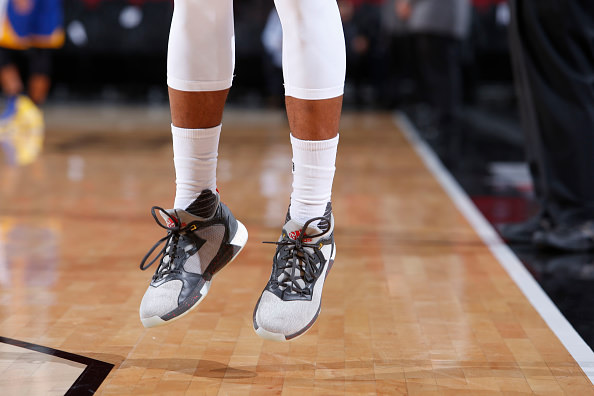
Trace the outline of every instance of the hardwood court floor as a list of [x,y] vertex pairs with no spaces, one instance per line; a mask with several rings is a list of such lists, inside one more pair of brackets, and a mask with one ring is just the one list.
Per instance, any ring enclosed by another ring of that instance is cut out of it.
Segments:
[[149,213],[151,205],[171,206],[174,188],[167,109],[51,108],[47,112],[49,129],[44,156],[32,166],[16,170],[0,165],[0,239],[4,258],[0,263],[0,335],[109,362],[116,366],[99,389],[99,394],[315,394],[450,395],[543,394],[594,395],[591,383],[458,211],[395,126],[389,114],[346,114],[343,119],[333,198],[338,256],[324,290],[322,313],[311,331],[292,343],[276,343],[258,338],[252,330],[252,309],[269,276],[273,247],[259,242],[276,240],[286,211],[291,182],[288,132],[283,113],[228,111],[220,148],[218,180],[222,198],[248,228],[250,241],[240,256],[217,277],[207,298],[195,312],[169,326],[145,330],[138,319],[138,307],[153,271],[139,271],[139,260],[162,235]]

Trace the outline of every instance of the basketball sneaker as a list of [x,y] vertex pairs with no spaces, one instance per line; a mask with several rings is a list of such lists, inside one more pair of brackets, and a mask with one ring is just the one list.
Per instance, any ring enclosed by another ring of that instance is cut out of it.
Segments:
[[302,224],[291,219],[289,212],[278,242],[268,242],[278,245],[274,256],[271,276],[256,305],[253,315],[253,325],[256,333],[263,338],[278,341],[289,341],[305,333],[314,323],[320,312],[322,291],[325,279],[334,262],[336,251],[333,234],[334,222],[330,203],[328,203],[324,216],[313,218]]
[[[246,244],[248,237],[247,231],[243,224],[236,220],[228,208],[220,200],[219,194],[205,189],[200,195],[186,210],[176,209],[165,210],[159,207],[153,207],[151,212],[158,225],[167,230],[167,235],[158,241],[142,260],[140,267],[144,271],[155,262],[160,261],[140,305],[140,317],[144,327],[153,327],[167,324],[184,316],[196,307],[208,293],[213,276],[234,259]],[[153,252],[163,244],[161,250],[147,263]],[[159,218],[160,214],[165,224]]]
[[25,95],[19,95],[8,99],[6,107],[0,118],[0,140],[8,163],[12,165],[27,165],[35,161],[42,149],[44,137],[44,125],[43,114],[39,108]]

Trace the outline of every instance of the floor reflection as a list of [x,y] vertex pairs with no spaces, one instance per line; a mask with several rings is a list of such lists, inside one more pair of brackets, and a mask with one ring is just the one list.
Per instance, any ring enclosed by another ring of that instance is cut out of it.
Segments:
[[20,222],[15,219],[0,219],[0,284],[7,289],[23,286],[27,287],[36,286],[52,286],[57,280],[57,269],[59,258],[60,225],[57,221],[42,219],[24,222]]

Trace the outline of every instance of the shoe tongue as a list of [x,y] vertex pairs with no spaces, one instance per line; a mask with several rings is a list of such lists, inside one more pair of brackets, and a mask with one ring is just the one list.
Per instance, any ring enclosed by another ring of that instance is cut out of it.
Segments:
[[[194,221],[204,220],[203,218],[193,215],[184,210],[180,209],[167,209],[167,213],[169,213],[173,219],[180,219],[182,227]],[[167,214],[160,212],[161,216],[164,220],[166,225],[169,227],[175,227],[176,225]]]
[[[212,217],[215,213],[219,203],[219,198],[218,194],[213,193],[212,190],[207,189],[202,191],[198,197],[184,210],[180,209],[168,209],[167,212],[173,217],[181,220],[183,226],[193,221],[203,221]],[[161,213],[161,215],[169,227],[175,226],[170,218],[165,213]]]
[[[290,218],[283,228],[286,233],[288,237],[294,240],[298,238],[301,233],[303,226],[303,224],[296,221]],[[305,232],[306,236],[304,237],[303,242],[315,242],[323,236],[317,234],[322,234],[322,230],[316,225],[310,224]],[[307,237],[310,235],[317,235],[319,236],[313,238]]]

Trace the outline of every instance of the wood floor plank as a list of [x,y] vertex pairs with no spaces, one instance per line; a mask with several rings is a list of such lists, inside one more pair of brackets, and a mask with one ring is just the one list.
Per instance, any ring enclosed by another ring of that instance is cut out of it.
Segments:
[[15,338],[109,362],[116,365],[97,394],[288,395],[457,395],[542,394],[594,395],[589,380],[460,213],[386,113],[354,113],[343,116],[333,196],[338,257],[325,286],[322,313],[310,332],[290,343],[276,343],[258,338],[252,330],[252,310],[270,274],[273,247],[259,242],[277,240],[287,208],[291,186],[291,153],[285,116],[280,112],[230,110],[225,117],[219,157],[218,186],[224,201],[249,230],[249,242],[239,257],[217,276],[207,297],[195,312],[169,326],[145,330],[139,321],[138,308],[153,271],[140,272],[138,262],[163,233],[148,213],[152,204],[168,208],[173,202],[174,174],[167,108],[54,108],[47,109],[48,130],[44,155],[30,167],[12,168],[0,164],[0,336]]

